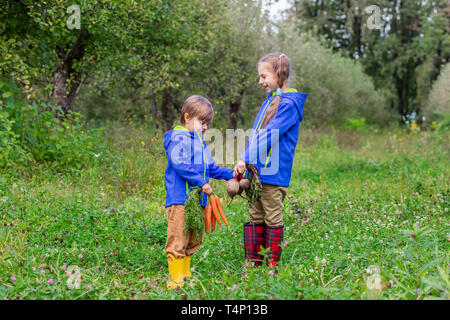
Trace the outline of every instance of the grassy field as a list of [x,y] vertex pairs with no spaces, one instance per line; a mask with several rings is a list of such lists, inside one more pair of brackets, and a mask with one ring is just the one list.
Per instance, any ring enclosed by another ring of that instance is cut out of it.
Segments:
[[[165,289],[168,271],[164,251],[167,224],[164,212],[164,172],[166,161],[160,134],[147,128],[136,127],[131,123],[118,129],[111,126],[105,128],[92,161],[79,170],[58,170],[47,164],[37,164],[31,168],[0,172],[0,298],[5,299],[426,299],[449,299],[449,166],[448,134],[432,132],[409,133],[399,130],[365,132],[302,129],[284,213],[285,241],[278,275],[270,274],[267,268],[244,269],[242,224],[248,220],[248,210],[243,199],[236,199],[225,211],[231,226],[231,232],[220,226],[211,234],[204,237],[203,244],[193,258],[193,274],[196,282],[175,291]],[[225,192],[225,183],[214,181],[211,186],[222,198],[224,204],[230,202]]]

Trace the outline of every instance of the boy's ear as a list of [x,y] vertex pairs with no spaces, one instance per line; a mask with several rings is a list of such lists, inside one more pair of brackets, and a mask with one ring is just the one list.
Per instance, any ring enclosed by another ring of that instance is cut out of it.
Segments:
[[184,113],[184,118],[185,122],[186,122],[190,120],[189,114],[188,113]]

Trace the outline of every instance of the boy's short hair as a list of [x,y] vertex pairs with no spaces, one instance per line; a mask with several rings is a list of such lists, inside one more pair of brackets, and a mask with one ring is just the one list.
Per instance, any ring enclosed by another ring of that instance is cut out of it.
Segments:
[[186,112],[190,118],[196,117],[200,120],[209,124],[212,120],[214,116],[214,110],[212,105],[209,100],[199,95],[193,95],[188,97],[182,106],[180,120],[183,126],[185,122],[184,116]]

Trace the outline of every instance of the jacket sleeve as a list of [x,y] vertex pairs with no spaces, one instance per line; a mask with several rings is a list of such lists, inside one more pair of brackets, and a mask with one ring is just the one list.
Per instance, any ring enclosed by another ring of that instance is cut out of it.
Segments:
[[240,159],[244,161],[247,164],[251,164],[256,162],[259,153],[267,154],[272,146],[277,144],[280,137],[294,125],[295,125],[301,120],[296,107],[291,103],[280,103],[276,114],[267,124],[264,128],[260,130],[255,138],[248,143]]
[[233,178],[233,170],[228,168],[217,166],[216,166],[213,161],[209,166],[209,169],[210,177],[218,180],[222,179],[225,180],[229,180]]
[[194,168],[192,162],[192,153],[191,144],[188,139],[179,139],[181,140],[171,142],[167,149],[167,156],[168,160],[177,174],[187,181],[192,186],[202,187],[206,182],[202,175],[197,172]]

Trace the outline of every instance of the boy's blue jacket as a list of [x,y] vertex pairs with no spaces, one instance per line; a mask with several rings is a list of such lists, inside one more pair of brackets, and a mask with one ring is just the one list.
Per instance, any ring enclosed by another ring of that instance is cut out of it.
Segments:
[[276,115],[268,122],[264,128],[260,130],[263,119],[270,103],[275,96],[275,92],[269,94],[260,109],[256,118],[250,137],[249,141],[240,159],[247,164],[254,164],[257,168],[260,174],[260,180],[264,183],[286,187],[290,184],[292,166],[299,133],[299,124],[303,117],[303,107],[308,94],[299,92],[294,89],[290,89],[286,92],[281,94],[281,98]]
[[[192,189],[193,186],[202,187],[204,184],[209,182],[209,178],[229,180],[233,178],[233,170],[216,166],[209,148],[203,140],[202,136],[195,132],[191,132],[181,126],[177,126],[172,130],[165,132],[164,137],[164,145],[168,161],[165,173],[165,178],[166,198],[165,207],[173,205],[184,205],[188,194]],[[207,195],[203,194],[200,198],[200,204],[205,207],[207,203]]]

